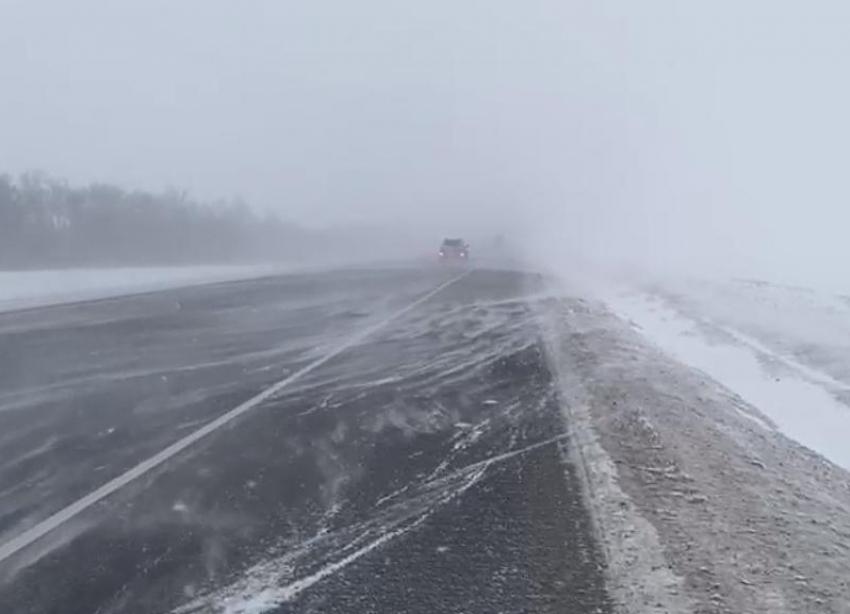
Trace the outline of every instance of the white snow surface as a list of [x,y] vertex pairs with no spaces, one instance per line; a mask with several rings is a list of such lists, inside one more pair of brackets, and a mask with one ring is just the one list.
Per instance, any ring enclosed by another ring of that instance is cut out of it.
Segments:
[[243,265],[239,266],[201,266],[64,269],[60,270],[16,271],[0,271],[0,312],[80,301],[100,299],[197,284],[220,282],[260,277],[286,271],[281,265]]
[[656,283],[604,292],[603,298],[613,312],[631,323],[666,353],[718,381],[764,414],[772,425],[751,414],[744,414],[768,428],[776,427],[784,434],[846,469],[850,469],[850,405],[850,307],[841,296],[806,288],[781,286],[755,281],[703,282],[690,281],[664,284]]

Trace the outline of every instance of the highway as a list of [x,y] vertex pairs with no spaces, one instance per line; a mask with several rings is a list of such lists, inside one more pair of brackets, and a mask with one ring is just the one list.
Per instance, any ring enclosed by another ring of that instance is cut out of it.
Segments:
[[539,276],[509,271],[434,268],[352,270],[295,274],[0,314],[0,611],[19,614],[368,612],[373,613],[610,612],[603,565],[575,469],[570,463],[565,421],[527,296],[541,291]]

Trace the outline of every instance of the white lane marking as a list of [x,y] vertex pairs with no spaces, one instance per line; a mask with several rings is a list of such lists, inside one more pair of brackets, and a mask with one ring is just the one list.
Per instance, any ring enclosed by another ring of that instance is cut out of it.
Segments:
[[268,399],[293,382],[323,365],[345,351],[357,345],[370,336],[393,321],[406,314],[442,291],[470,274],[469,270],[440,285],[380,322],[354,335],[325,355],[300,369],[262,392],[181,439],[85,496],[0,546],[0,563],[47,534],[95,504],[163,463],[190,446]]

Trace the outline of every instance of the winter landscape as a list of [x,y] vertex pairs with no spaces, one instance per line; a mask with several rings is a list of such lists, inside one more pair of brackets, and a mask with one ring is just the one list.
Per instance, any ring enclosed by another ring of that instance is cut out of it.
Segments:
[[121,2],[12,2],[0,12],[0,525],[0,613],[29,614],[565,614],[850,614],[850,294],[846,165],[850,156],[848,7],[759,0],[732,3],[419,2]]

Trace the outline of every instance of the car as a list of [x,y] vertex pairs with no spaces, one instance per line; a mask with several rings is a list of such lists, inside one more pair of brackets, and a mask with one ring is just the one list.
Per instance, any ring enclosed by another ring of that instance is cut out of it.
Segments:
[[461,239],[454,239],[446,238],[443,242],[440,248],[439,254],[441,262],[449,263],[456,262],[465,262],[469,260],[469,246]]

